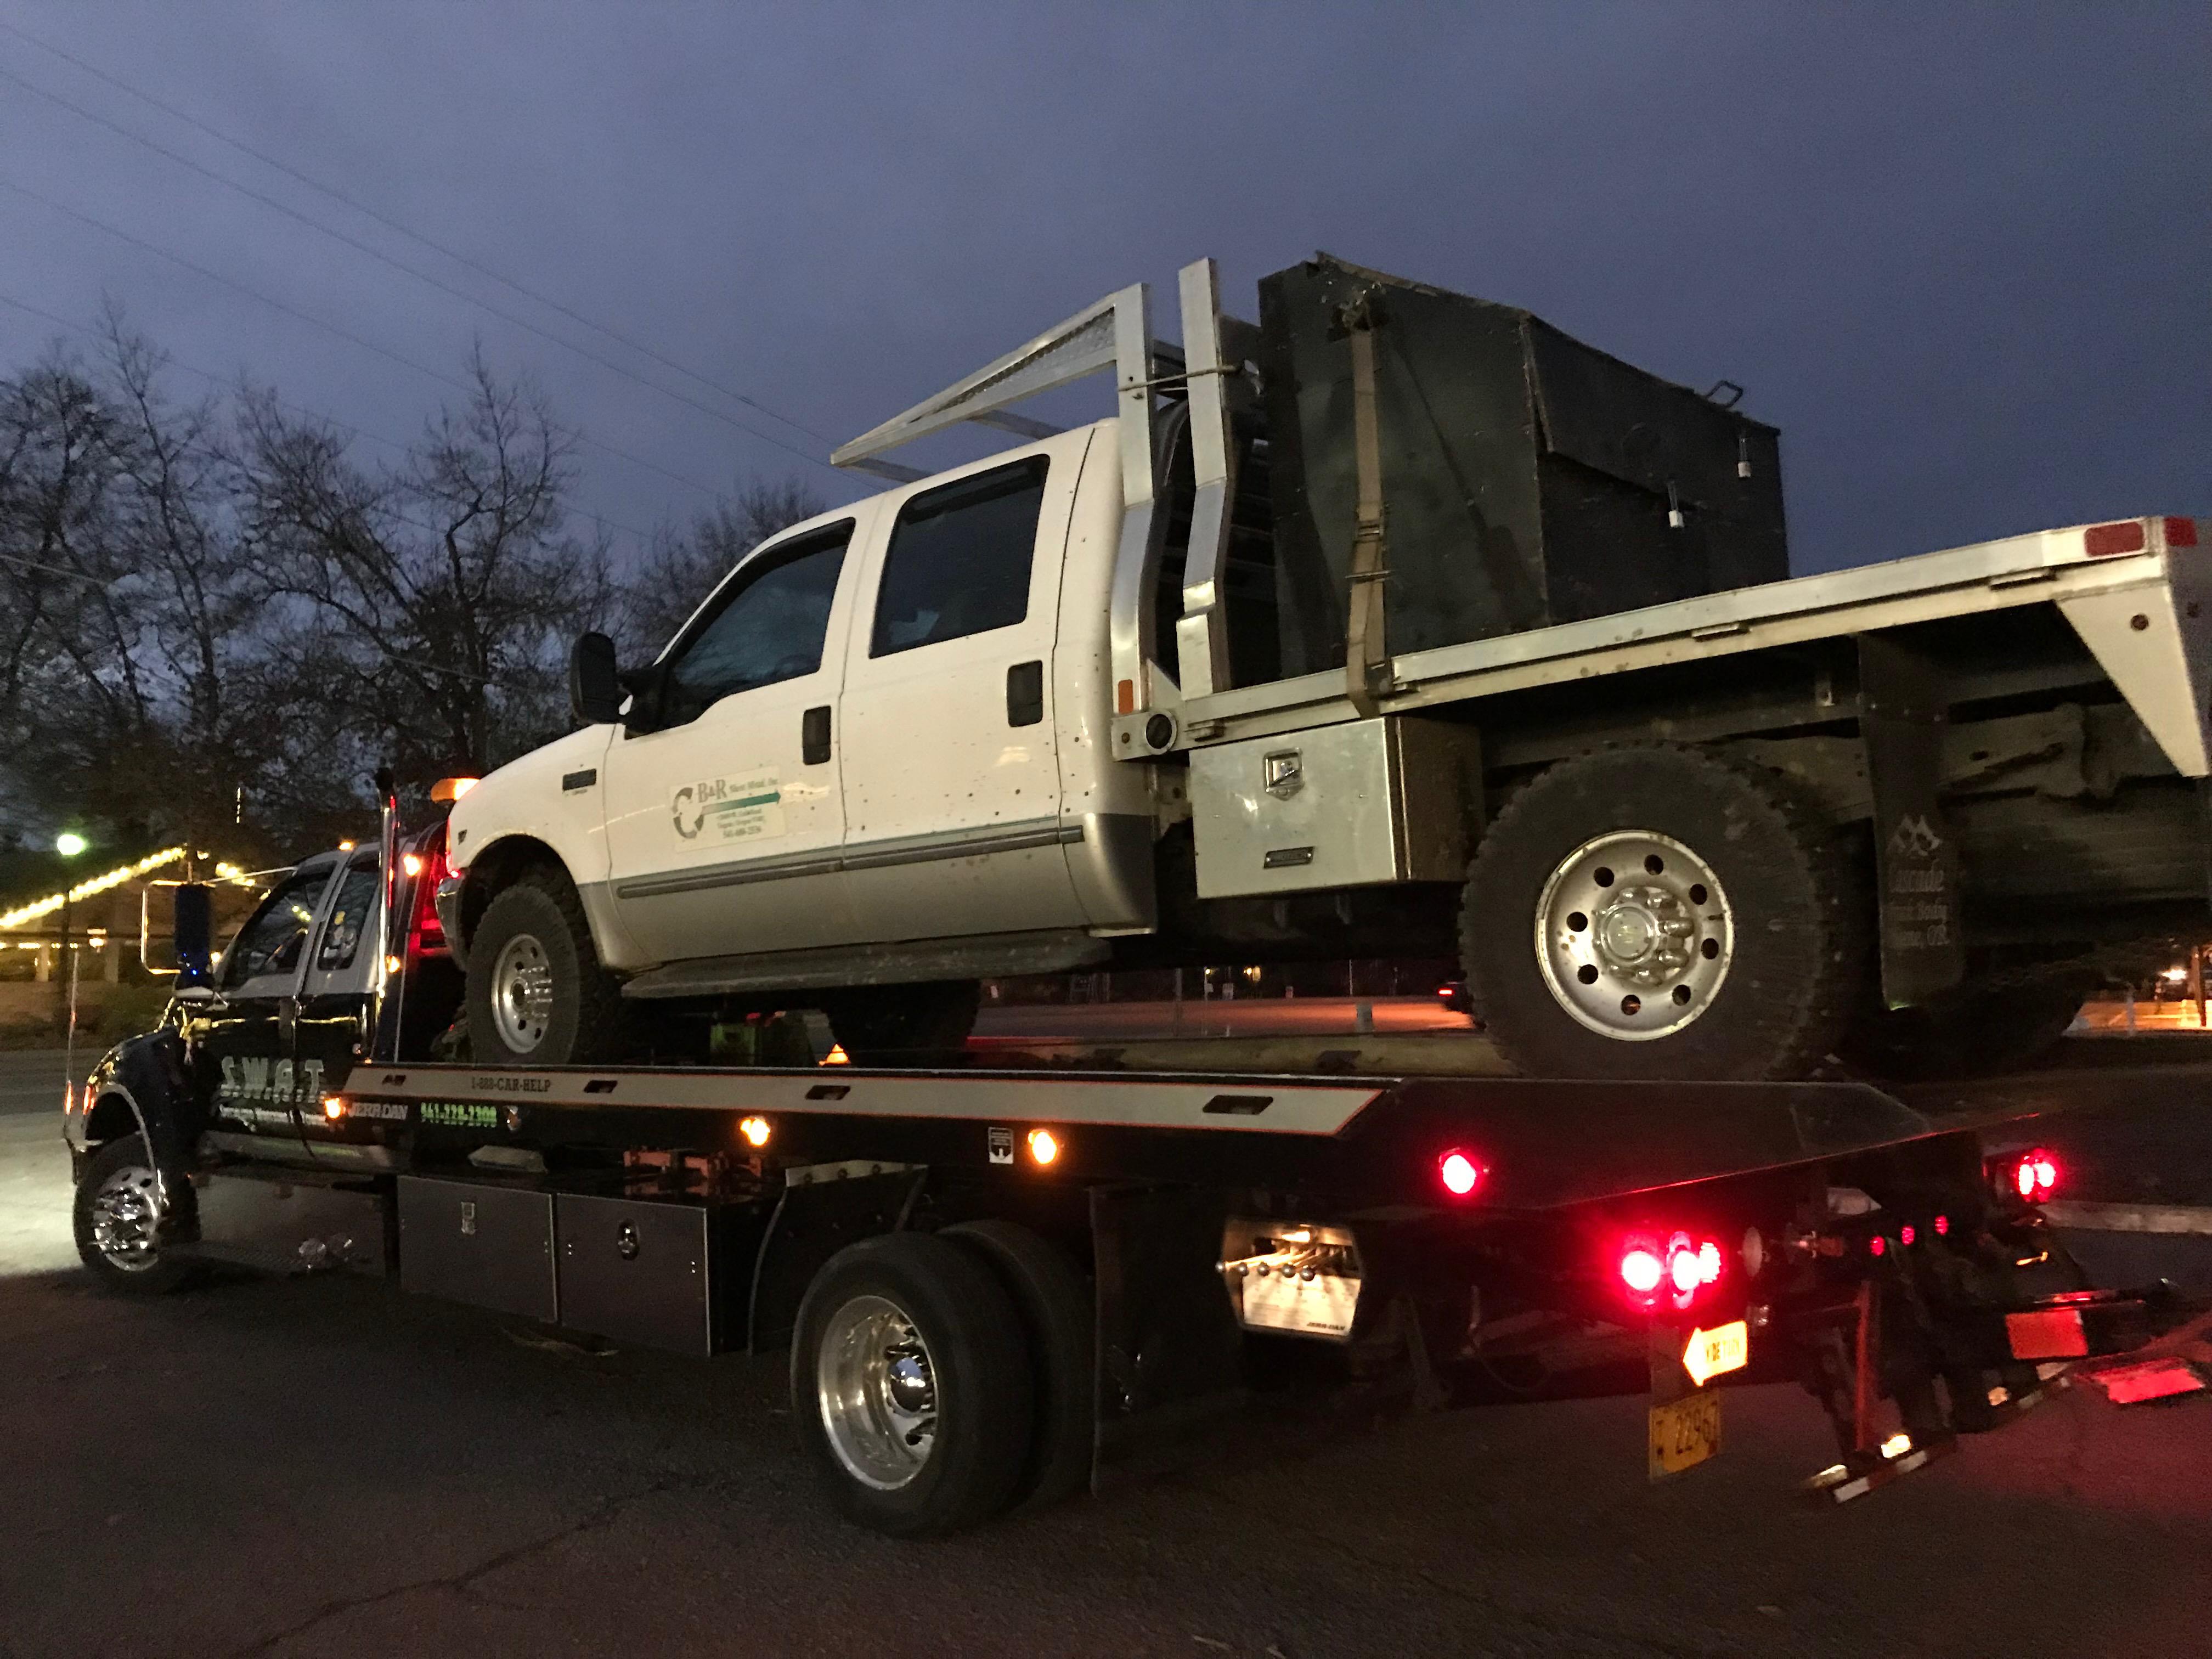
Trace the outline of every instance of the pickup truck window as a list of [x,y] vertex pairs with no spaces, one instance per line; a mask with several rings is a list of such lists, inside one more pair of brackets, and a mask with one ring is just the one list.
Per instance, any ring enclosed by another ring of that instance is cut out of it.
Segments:
[[374,860],[356,864],[347,871],[325,927],[313,963],[319,972],[338,970],[353,965],[366,922],[374,904],[378,886],[378,872]]
[[223,981],[226,987],[236,987],[259,976],[291,973],[298,965],[319,896],[331,877],[326,866],[290,877],[240,933],[225,955]]
[[724,696],[813,673],[818,670],[842,564],[853,526],[849,520],[772,551],[734,582],[718,606],[676,650],[669,665],[659,714],[664,727],[689,723]]
[[1018,624],[1026,617],[1031,569],[1048,463],[1041,455],[916,495],[901,510],[887,550],[874,615],[870,654],[872,658]]

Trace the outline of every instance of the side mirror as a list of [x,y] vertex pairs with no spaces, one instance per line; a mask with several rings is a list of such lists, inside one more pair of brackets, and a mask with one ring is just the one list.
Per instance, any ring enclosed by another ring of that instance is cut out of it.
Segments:
[[173,933],[179,989],[206,986],[210,982],[212,964],[212,907],[210,886],[202,883],[185,883],[174,888]]
[[612,723],[619,718],[623,694],[617,672],[615,647],[611,640],[602,633],[588,632],[579,636],[572,650],[569,679],[572,708],[579,720],[590,725]]

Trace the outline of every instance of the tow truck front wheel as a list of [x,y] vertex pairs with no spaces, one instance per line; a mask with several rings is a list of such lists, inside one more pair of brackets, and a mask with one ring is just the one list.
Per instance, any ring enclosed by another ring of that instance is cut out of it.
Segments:
[[1850,839],[1816,816],[1778,774],[1692,748],[1653,744],[1606,751],[1559,763],[1522,789],[1486,834],[1465,887],[1462,948],[1476,1012],[1508,1058],[1533,1076],[1751,1080],[1803,1076],[1830,1053],[1856,1002],[1873,911]]
[[191,1201],[189,1183],[180,1179],[163,1180],[143,1135],[135,1133],[106,1145],[88,1162],[76,1193],[73,1211],[74,1236],[82,1261],[105,1288],[131,1294],[155,1295],[178,1289],[191,1277],[192,1266],[163,1249],[164,1206]]
[[556,872],[535,870],[492,898],[469,942],[466,1008],[471,1056],[476,1063],[501,1066],[593,1064],[621,1058],[627,1021],[618,984],[599,963],[587,923],[573,886]]
[[1030,1457],[1034,1406],[1030,1363],[1012,1299],[979,1255],[945,1237],[903,1231],[862,1241],[833,1256],[811,1285],[799,1312],[792,1358],[793,1413],[805,1444],[836,1504],[848,1519],[897,1537],[941,1534],[978,1524],[1007,1507],[1016,1496]]

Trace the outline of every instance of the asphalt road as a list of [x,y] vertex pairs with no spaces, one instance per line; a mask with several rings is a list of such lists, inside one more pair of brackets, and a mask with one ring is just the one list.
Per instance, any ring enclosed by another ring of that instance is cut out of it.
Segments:
[[[1926,1470],[1841,1511],[1804,1507],[1791,1486],[1832,1455],[1825,1420],[1791,1386],[1729,1389],[1724,1455],[1663,1487],[1645,1483],[1640,1396],[1497,1406],[1412,1419],[1323,1443],[1290,1437],[1161,1480],[939,1543],[896,1545],[835,1522],[793,1445],[779,1361],[735,1357],[709,1363],[535,1345],[520,1328],[360,1279],[235,1280],[152,1303],[99,1296],[72,1264],[64,1156],[44,1114],[0,1118],[0,1659],[94,1655],[757,1654],[1329,1656],[1470,1653],[1553,1656],[2174,1654],[2212,1650],[2200,1585],[2212,1561],[2212,1399],[2118,1410],[2086,1386]],[[2155,1269],[2203,1281],[2212,1240],[2130,1239]],[[2125,1091],[2153,1103],[2212,1083],[2191,1069]]]

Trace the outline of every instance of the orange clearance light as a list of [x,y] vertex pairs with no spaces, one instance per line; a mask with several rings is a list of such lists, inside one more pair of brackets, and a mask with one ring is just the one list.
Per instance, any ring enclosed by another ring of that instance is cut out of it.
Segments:
[[826,1066],[846,1066],[851,1063],[849,1059],[841,1044],[834,1044],[821,1063]]
[[344,1115],[347,1109],[346,1103],[343,1097],[336,1095],[327,1095],[322,1097],[321,1105],[323,1113],[326,1119],[335,1121]]
[[1061,1152],[1060,1143],[1050,1130],[1040,1127],[1030,1131],[1027,1138],[1028,1148],[1034,1161],[1041,1166],[1052,1164]]
[[395,975],[400,972],[404,964],[400,957],[394,955],[386,957],[385,965],[387,975]]
[[424,866],[424,860],[419,854],[408,853],[403,855],[401,861],[404,872],[410,879],[419,877]]
[[477,785],[479,780],[473,777],[453,777],[439,780],[431,787],[430,798],[434,802],[447,803],[456,802]]
[[750,1115],[742,1119],[738,1126],[740,1135],[750,1146],[757,1148],[766,1146],[770,1139],[772,1131],[769,1121],[762,1116]]
[[1438,1177],[1447,1191],[1455,1197],[1464,1197],[1472,1193],[1480,1182],[1484,1172],[1481,1165],[1463,1151],[1454,1150],[1443,1154],[1438,1162]]

